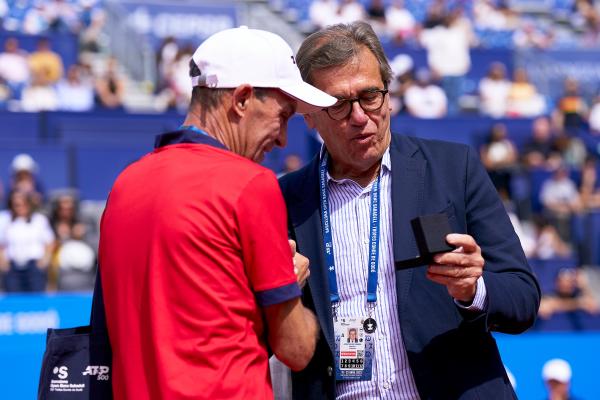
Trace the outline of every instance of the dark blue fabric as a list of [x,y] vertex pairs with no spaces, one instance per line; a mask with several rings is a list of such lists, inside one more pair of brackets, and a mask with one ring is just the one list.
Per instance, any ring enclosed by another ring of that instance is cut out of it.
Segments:
[[[112,400],[112,352],[107,330],[100,273],[98,268],[92,304],[91,319],[90,325],[63,329],[48,329],[46,341],[46,349],[43,357],[38,390],[38,400],[61,400],[66,398],[74,400]],[[59,374],[63,367],[68,376],[68,383],[72,385],[80,385],[81,391],[65,392],[53,388],[53,381],[63,379]]]
[[47,272],[37,267],[36,260],[30,260],[23,266],[18,266],[12,260],[10,263],[10,269],[4,274],[4,287],[6,292],[45,292],[47,280]]
[[301,292],[298,284],[295,282],[290,284],[276,288],[263,291],[256,292],[256,297],[260,306],[263,307],[281,303],[294,298],[301,296]]
[[162,134],[156,136],[154,148],[158,148],[169,145],[187,143],[204,144],[227,150],[227,147],[213,137],[195,132],[192,130],[186,129],[188,130],[179,130]]
[[[408,359],[421,399],[511,399],[516,397],[507,377],[491,331],[518,333],[532,327],[539,304],[540,292],[503,205],[475,151],[467,146],[453,143],[426,140],[393,134],[390,152],[392,167],[392,215],[394,260],[404,260],[418,253],[416,244],[412,238],[410,221],[420,215],[443,212],[447,214],[453,232],[471,234],[480,246],[485,259],[484,276],[488,300],[488,312],[472,314],[458,308],[444,286],[432,282],[426,276],[426,267],[396,271],[398,314]],[[292,374],[294,399],[335,399],[335,381],[332,373],[334,338],[320,219],[318,161],[315,157],[305,168],[280,178],[280,184],[288,210],[290,237],[297,241],[298,251],[311,260],[311,272],[303,297],[304,304],[316,312],[322,332],[315,355],[305,370]]]

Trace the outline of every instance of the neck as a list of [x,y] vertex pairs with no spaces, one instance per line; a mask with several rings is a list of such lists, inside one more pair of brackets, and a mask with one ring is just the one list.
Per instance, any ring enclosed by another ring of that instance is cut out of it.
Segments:
[[372,165],[364,169],[358,169],[352,166],[344,165],[337,163],[330,157],[329,170],[330,175],[335,179],[351,179],[363,187],[366,187],[377,178],[381,167],[382,157]]
[[236,138],[234,126],[230,122],[226,111],[221,107],[217,107],[209,111],[203,110],[198,107],[190,108],[190,109],[183,123],[183,125],[193,126],[204,131],[210,136],[216,139],[232,151],[238,153],[239,144]]

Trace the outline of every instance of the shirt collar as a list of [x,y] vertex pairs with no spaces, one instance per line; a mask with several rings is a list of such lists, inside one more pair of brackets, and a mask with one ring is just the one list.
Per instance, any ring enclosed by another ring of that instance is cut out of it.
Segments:
[[[383,174],[391,173],[391,162],[390,149],[389,145],[384,153],[381,161]],[[327,150],[324,143],[323,143],[320,150],[319,156],[319,160],[322,160]],[[327,171],[327,178],[328,182],[331,181],[338,182],[342,182],[346,179],[338,180],[335,179],[330,176],[329,171]]]
[[189,129],[183,129],[155,136],[155,149],[156,149],[173,144],[191,143],[198,144],[204,144],[227,150],[227,147],[213,137],[193,131]]

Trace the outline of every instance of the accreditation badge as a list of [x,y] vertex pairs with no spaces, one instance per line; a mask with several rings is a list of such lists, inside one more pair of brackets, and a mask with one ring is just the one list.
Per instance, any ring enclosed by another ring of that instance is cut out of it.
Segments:
[[364,327],[367,317],[340,317],[334,322],[335,336],[335,350],[336,380],[371,380],[372,372],[372,362],[374,354],[374,344],[372,335],[366,332]]

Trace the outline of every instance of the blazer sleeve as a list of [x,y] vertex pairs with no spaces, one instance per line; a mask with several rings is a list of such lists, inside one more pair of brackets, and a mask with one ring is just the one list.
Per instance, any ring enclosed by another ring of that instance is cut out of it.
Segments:
[[508,333],[521,333],[532,326],[538,311],[540,299],[540,288],[523,252],[521,245],[503,205],[487,173],[473,149],[469,148],[467,159],[465,193],[467,233],[473,236],[482,250],[482,255],[485,261],[483,274],[488,300],[487,312],[476,318],[485,320],[485,329]]

